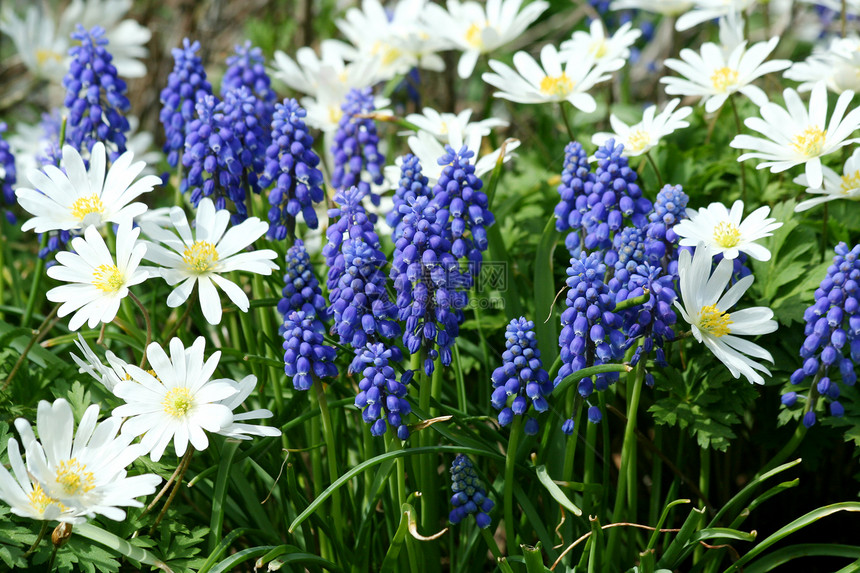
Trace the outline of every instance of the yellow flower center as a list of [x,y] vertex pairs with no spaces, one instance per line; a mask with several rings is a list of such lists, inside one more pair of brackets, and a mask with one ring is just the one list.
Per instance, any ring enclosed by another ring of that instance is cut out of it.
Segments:
[[390,65],[403,55],[402,54],[401,50],[390,44],[379,41],[377,41],[371,49],[371,54],[380,57],[380,60],[383,65]]
[[738,72],[728,67],[723,67],[714,71],[710,79],[713,87],[717,93],[726,93],[730,87],[733,87],[738,82]]
[[483,48],[482,34],[484,29],[489,26],[489,21],[486,21],[482,26],[477,23],[472,23],[465,33],[465,40],[467,44],[479,50]]
[[35,52],[37,64],[40,66],[44,65],[50,60],[56,63],[62,62],[63,56],[55,51],[47,49],[39,49]]
[[194,397],[188,388],[184,387],[176,387],[167,392],[162,402],[163,409],[166,414],[178,419],[184,418],[194,406]]
[[729,248],[737,246],[740,241],[740,230],[736,225],[728,221],[722,221],[714,227],[713,237],[715,242],[720,246],[724,248]]
[[55,504],[59,506],[61,510],[65,509],[65,506],[47,495],[38,483],[35,483],[32,490],[29,494],[28,498],[31,508],[39,514],[44,514],[47,509],[50,505]]
[[87,216],[94,214],[100,215],[104,213],[104,206],[99,196],[95,194],[89,196],[80,198],[74,202],[71,209],[72,213],[72,216],[82,222],[84,222]]
[[627,146],[630,152],[640,152],[646,148],[651,142],[651,137],[647,131],[639,129],[630,133],[628,136]]
[[842,194],[847,195],[851,191],[860,188],[860,171],[854,171],[856,172],[843,175],[841,179],[841,184],[840,189]]
[[330,105],[328,111],[329,119],[330,123],[334,124],[338,124],[343,114],[342,110],[339,105]]
[[191,272],[203,274],[213,270],[219,259],[219,256],[214,244],[207,241],[195,241],[191,246],[187,246],[183,253],[183,260]]
[[78,462],[75,457],[60,462],[57,467],[56,481],[67,495],[72,496],[87,492],[91,490],[95,487],[95,479],[92,473],[86,471],[86,465]]
[[809,126],[802,132],[794,137],[791,146],[798,153],[807,157],[814,157],[820,155],[826,138],[827,130],[822,130],[816,126]]
[[542,79],[540,85],[540,91],[546,96],[565,97],[573,91],[574,85],[573,81],[563,72],[560,76],[547,76]]
[[589,48],[589,53],[593,55],[595,59],[600,59],[604,57],[607,53],[608,49],[608,44],[604,38],[600,38],[592,42]]
[[699,327],[704,330],[717,337],[721,337],[731,332],[729,325],[733,323],[729,313],[719,311],[714,304],[702,307],[700,311],[699,316]]
[[100,265],[94,271],[92,284],[105,293],[114,293],[118,291],[124,286],[125,278],[121,271],[114,265]]

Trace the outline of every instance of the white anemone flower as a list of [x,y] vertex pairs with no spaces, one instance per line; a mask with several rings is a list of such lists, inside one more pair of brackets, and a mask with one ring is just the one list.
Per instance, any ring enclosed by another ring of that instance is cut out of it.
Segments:
[[106,351],[105,356],[108,362],[109,366],[105,366],[89,346],[84,338],[79,334],[75,344],[83,355],[82,359],[72,352],[71,356],[73,360],[79,367],[79,373],[87,373],[106,387],[111,393],[117,384],[128,377],[126,370],[127,363],[118,357],[110,350]]
[[424,107],[421,114],[408,114],[405,119],[416,126],[419,131],[427,132],[443,143],[448,143],[450,132],[456,130],[463,134],[467,134],[474,130],[482,136],[488,136],[494,128],[507,126],[508,122],[495,118],[490,118],[470,123],[472,109],[465,109],[458,114],[448,113],[441,113],[429,107]]
[[623,155],[630,157],[638,156],[646,153],[658,144],[662,138],[667,136],[679,129],[688,127],[689,123],[683,120],[692,113],[692,108],[686,106],[676,109],[680,102],[680,98],[669,101],[662,112],[656,114],[656,105],[651,105],[644,110],[642,122],[629,126],[612,113],[610,117],[610,123],[615,133],[600,132],[592,135],[592,143],[600,147],[609,139],[615,139],[616,143],[623,144]]
[[[233,412],[233,422],[220,430],[218,434],[234,439],[249,440],[254,436],[265,437],[276,437],[281,435],[280,429],[274,427],[249,424],[244,423],[249,420],[266,419],[273,417],[272,411],[266,409],[255,409],[248,412]],[[243,403],[256,387],[257,380],[254,375],[250,375],[235,384],[237,393],[219,402],[224,405],[232,411],[236,410]]]
[[[428,132],[420,131],[406,139],[411,151],[418,159],[422,168],[422,174],[428,178],[428,184],[432,186],[436,183],[445,166],[439,165],[438,160],[446,154],[445,145]],[[479,156],[482,151],[482,136],[478,131],[472,130],[467,133],[460,131],[458,123],[451,123],[450,127],[448,143],[456,152],[464,146],[475,153],[471,163],[475,166],[475,174],[478,178],[491,171],[495,166],[502,152],[501,148]],[[400,179],[400,167],[403,158],[398,157],[393,166],[385,166],[385,172],[386,180],[396,187]],[[504,152],[503,162],[509,161],[513,156],[513,151],[519,147],[521,141],[511,138],[506,141]]]
[[378,0],[363,0],[360,7],[352,7],[345,13],[345,18],[337,20],[335,24],[348,40],[355,46],[355,50],[346,56],[357,61],[378,59],[380,79],[388,80],[399,74],[404,74],[414,67],[443,72],[445,65],[438,52],[449,48],[451,44],[432,28],[426,19],[427,0],[401,0],[394,5],[390,14]]
[[733,272],[733,262],[727,258],[722,259],[711,275],[713,251],[705,244],[701,243],[695,248],[695,256],[685,249],[679,255],[679,268],[680,298],[674,303],[685,321],[689,323],[694,337],[706,346],[729,370],[734,377],[739,378],[741,374],[751,383],[764,384],[764,379],[759,372],[770,376],[770,372],[755,359],[773,361],[771,354],[762,347],[738,336],[767,334],[777,330],[777,322],[772,320],[773,311],[766,307],[753,307],[728,313],[754,281],[754,277],[749,275],[739,280],[726,291]]
[[652,13],[661,14],[665,16],[674,17],[684,13],[691,9],[695,3],[691,0],[613,0],[610,5],[610,10],[614,11],[625,10],[641,10]]
[[146,211],[146,204],[139,202],[131,203],[135,198],[161,184],[161,179],[154,175],[148,175],[134,181],[146,166],[144,162],[132,163],[134,156],[133,152],[128,151],[116,159],[106,172],[106,147],[98,141],[94,146],[90,155],[90,166],[88,170],[79,152],[69,145],[63,147],[61,165],[66,172],[52,165],[45,165],[42,171],[34,170],[29,173],[29,178],[34,188],[20,188],[15,192],[21,207],[35,216],[24,223],[22,230],[34,230],[39,233],[55,230],[68,230],[81,229],[91,226],[100,227],[107,223],[118,223],[129,222]]
[[688,218],[683,220],[674,227],[675,233],[681,238],[680,245],[694,247],[703,243],[715,254],[722,254],[724,258],[731,260],[736,258],[741,251],[759,261],[769,261],[772,253],[766,248],[756,242],[771,235],[773,231],[782,226],[783,222],[777,222],[775,218],[768,218],[770,207],[762,206],[743,219],[744,203],[737,199],[730,210],[721,203],[711,203],[708,207],[697,210],[686,208]]
[[7,503],[14,514],[31,519],[45,521],[58,521],[72,523],[79,523],[84,521],[84,517],[76,516],[73,510],[47,495],[42,487],[27,470],[17,440],[9,439],[7,451],[12,474],[0,463],[0,499]]
[[560,51],[562,55],[569,54],[577,58],[581,54],[588,54],[594,58],[596,65],[600,66],[609,71],[615,71],[621,69],[625,64],[630,55],[630,48],[641,35],[641,30],[632,28],[632,22],[625,23],[613,34],[607,38],[604,25],[598,18],[591,21],[589,32],[581,31],[574,31],[571,38],[560,45]]
[[496,97],[520,103],[530,104],[554,102],[568,102],[578,109],[586,113],[590,113],[596,110],[596,102],[588,92],[594,85],[611,78],[606,69],[595,65],[594,57],[584,54],[572,55],[568,53],[563,58],[552,44],[547,44],[542,49],[540,55],[540,65],[527,52],[517,52],[513,58],[514,70],[507,65],[495,60],[490,60],[489,65],[494,73],[486,73],[481,76],[485,82],[501,90],[492,94]]
[[681,32],[685,31],[705,22],[723,17],[733,12],[741,13],[754,4],[757,0],[695,0],[693,8],[680,16],[675,23],[675,27],[676,31]]
[[11,39],[23,63],[32,74],[39,78],[60,81],[65,73],[69,43],[68,36],[64,37],[57,34],[55,21],[35,5],[29,5],[22,19],[9,5],[5,5],[0,15],[0,30]]
[[542,0],[537,0],[529,3],[520,11],[524,0],[487,0],[486,5],[475,1],[448,0],[446,9],[439,5],[431,3],[426,6],[426,20],[433,23],[434,32],[446,38],[458,49],[463,52],[458,64],[458,75],[464,79],[471,76],[480,55],[492,53],[521,36],[532,23],[549,7],[549,3]]
[[230,300],[244,313],[249,310],[249,299],[240,287],[221,275],[235,270],[267,275],[279,267],[272,260],[277,257],[276,251],[268,249],[246,252],[245,249],[267,232],[269,225],[254,216],[229,228],[230,212],[226,210],[217,211],[211,199],[205,198],[199,202],[194,228],[190,225],[184,211],[179,207],[172,208],[170,216],[174,231],[164,229],[148,221],[142,221],[141,225],[146,235],[155,242],[147,242],[146,259],[162,267],[149,269],[162,277],[171,286],[178,285],[169,295],[166,302],[169,307],[174,308],[184,304],[197,284],[200,303],[204,316],[210,324],[219,324],[222,317],[222,305],[216,286],[225,292]]
[[59,503],[78,516],[94,517],[98,514],[119,521],[125,519],[127,513],[119,507],[143,507],[136,498],[154,493],[162,477],[152,474],[127,477],[126,467],[146,452],[139,444],[131,444],[132,437],[118,434],[121,420],[112,417],[97,424],[99,405],[88,406],[75,433],[72,408],[66,400],[58,399],[52,404],[44,400],[39,403],[37,413],[38,441],[29,422],[20,418],[14,423],[21,436],[27,459],[27,470],[41,488],[41,495],[47,497],[42,502]]
[[803,201],[796,205],[794,212],[802,212],[820,204],[839,199],[845,199],[855,201],[860,200],[860,149],[857,149],[846,162],[841,176],[835,171],[823,165],[823,185],[815,188],[809,186],[806,175],[801,175],[794,179],[794,183],[805,186],[807,193],[820,195],[814,198]]
[[63,303],[58,310],[59,318],[75,312],[69,323],[69,330],[76,331],[86,322],[90,328],[95,328],[98,324],[111,322],[116,316],[121,302],[129,293],[129,287],[139,284],[148,278],[148,272],[137,267],[147,248],[142,242],[137,241],[141,228],[132,228],[129,222],[119,225],[116,238],[116,261],[112,256],[98,230],[92,226],[86,228],[84,236],[72,238],[71,245],[75,252],[61,251],[56,254],[57,264],[46,270],[49,277],[72,284],[62,285],[49,290],[46,295],[51,302]]
[[122,434],[131,437],[142,436],[141,444],[154,462],[160,460],[167,446],[173,442],[177,457],[184,455],[189,444],[199,451],[205,450],[209,443],[206,432],[217,433],[234,423],[231,408],[219,402],[237,394],[236,382],[226,379],[211,380],[220,359],[221,352],[217,351],[204,361],[205,338],[199,336],[192,346],[186,349],[177,337],[169,342],[170,358],[158,343],[151,343],[147,349],[147,358],[154,374],[128,364],[127,371],[131,379],[120,382],[113,392],[127,403],[113,410],[114,417],[127,417],[122,426]]
[[784,78],[799,82],[798,91],[803,92],[810,91],[818,81],[824,81],[829,89],[835,93],[839,94],[846,90],[857,91],[860,87],[860,38],[856,35],[850,35],[844,38],[836,37],[830,39],[826,45],[815,47],[811,55],[804,62],[796,62],[783,74]]
[[745,41],[738,45],[727,56],[720,46],[709,42],[702,45],[700,52],[684,48],[680,53],[681,59],[666,59],[664,65],[684,77],[663,77],[660,81],[666,84],[666,93],[672,95],[701,96],[706,112],[711,113],[720,108],[731,95],[737,92],[744,94],[758,106],[766,105],[768,98],[762,89],[751,83],[766,74],[786,69],[792,63],[787,60],[779,60],[765,61],[776,47],[779,39],[775,37],[766,42],[759,42],[747,48]]
[[753,150],[740,156],[737,160],[760,159],[766,160],[757,165],[757,169],[770,168],[771,172],[778,173],[800,164],[805,164],[805,171],[810,187],[820,187],[822,183],[822,167],[821,158],[844,146],[860,141],[856,138],[848,139],[860,126],[860,108],[856,108],[845,115],[854,93],[850,91],[843,92],[839,97],[828,122],[827,117],[827,92],[823,82],[819,82],[812,90],[808,111],[797,92],[789,88],[783,91],[786,108],[770,102],[760,108],[761,118],[749,118],[744,121],[746,126],[762,134],[765,138],[746,135],[737,135],[730,144],[733,148]]

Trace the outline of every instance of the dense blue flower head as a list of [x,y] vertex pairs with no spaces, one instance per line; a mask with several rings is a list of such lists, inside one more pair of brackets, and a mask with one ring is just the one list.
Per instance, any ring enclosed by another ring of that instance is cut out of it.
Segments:
[[549,407],[546,398],[553,391],[553,386],[546,371],[543,367],[534,330],[534,323],[522,318],[514,319],[507,325],[505,334],[506,340],[505,344],[506,350],[502,353],[503,364],[493,372],[491,378],[494,390],[491,399],[492,406],[499,411],[498,420],[501,425],[505,426],[512,422],[515,416],[524,416],[531,406],[538,413],[546,411]]
[[645,262],[646,258],[646,230],[638,227],[625,227],[613,236],[613,248],[617,259],[614,263],[616,274],[623,269],[628,272],[633,272],[639,265]]
[[456,525],[470,514],[474,515],[479,528],[488,528],[492,521],[488,514],[494,506],[494,502],[488,498],[486,490],[481,480],[479,479],[472,463],[466,455],[458,454],[453,463],[451,469],[452,490],[453,494],[451,501],[453,508],[449,515],[449,521]]
[[400,179],[393,200],[393,207],[386,217],[387,224],[394,229],[391,238],[395,241],[402,235],[402,223],[403,215],[400,211],[400,206],[409,204],[409,197],[431,197],[431,191],[428,185],[428,179],[422,172],[422,168],[417,157],[412,154],[408,154],[402,158]]
[[[605,282],[606,266],[602,261],[600,252],[589,254],[582,251],[578,257],[572,257],[568,270],[566,308],[561,317],[562,330],[559,337],[560,355],[562,365],[554,382],[556,386],[570,374],[590,366],[603,364],[620,358],[625,340],[623,333],[619,330],[622,325],[620,318],[614,311],[615,302],[609,288]],[[578,385],[579,394],[587,398],[595,389],[604,391],[617,377],[617,373],[598,374],[593,378],[583,378]]]
[[610,290],[614,293],[616,304],[644,295],[646,290],[651,294],[648,301],[643,304],[632,307],[620,313],[623,325],[623,330],[628,336],[623,348],[629,348],[642,337],[642,344],[637,347],[630,361],[631,365],[635,366],[641,358],[655,351],[655,361],[658,367],[666,367],[665,355],[663,348],[666,341],[675,337],[672,328],[677,319],[673,306],[677,296],[674,287],[678,276],[664,273],[663,268],[646,262],[629,271],[625,269],[616,272],[615,277],[609,281]]
[[0,122],[0,195],[2,195],[2,206],[0,206],[10,224],[14,224],[16,219],[13,213],[7,209],[9,207],[15,205],[17,201],[13,188],[17,181],[16,176],[15,159],[10,149],[9,144],[2,135],[7,131],[7,126],[5,122]]
[[212,87],[208,81],[201,59],[197,54],[201,44],[195,40],[192,44],[188,38],[184,38],[182,48],[173,48],[174,67],[168,78],[167,86],[161,91],[160,100],[162,107],[160,114],[160,120],[165,129],[166,141],[163,148],[170,166],[176,168],[179,161],[179,152],[183,149],[185,137],[185,128],[194,118],[196,101],[201,97],[212,94]]
[[328,317],[327,305],[320,288],[319,282],[314,273],[309,256],[302,240],[296,239],[293,245],[287,251],[285,258],[285,270],[284,281],[285,285],[282,291],[282,298],[277,305],[277,309],[285,318],[293,311],[302,310],[307,315],[315,315],[325,321]]
[[308,314],[300,310],[291,312],[287,317],[284,323],[283,336],[285,340],[283,344],[284,351],[285,373],[292,379],[293,385],[297,390],[307,390],[312,386],[313,376],[320,378],[338,376],[337,368],[334,361],[336,355],[335,348],[324,345],[324,326],[313,313]]
[[459,324],[463,317],[462,310],[468,302],[467,290],[471,282],[471,275],[460,272],[460,265],[451,252],[452,244],[448,234],[438,221],[436,205],[428,197],[412,195],[399,208],[402,219],[402,232],[396,241],[390,275],[394,283],[398,318],[405,323],[403,342],[409,353],[414,354],[423,348],[427,351],[424,367],[426,375],[433,374],[434,359],[439,356],[443,365],[451,365],[451,349],[459,333]]
[[677,242],[678,235],[674,233],[674,227],[682,220],[687,218],[686,207],[689,201],[689,197],[683,190],[681,185],[672,186],[667,184],[659,191],[653,206],[653,212],[649,215],[648,238]]
[[381,343],[367,343],[365,347],[356,350],[356,356],[350,368],[350,372],[361,372],[362,378],[359,382],[359,391],[354,404],[362,410],[363,421],[371,425],[371,435],[380,436],[385,434],[389,426],[394,430],[400,440],[408,439],[409,431],[403,420],[411,413],[411,406],[405,398],[407,391],[407,385],[411,380],[413,371],[406,371],[398,382],[396,373],[391,363],[401,362],[403,358],[400,349],[394,346],[388,347]]
[[[853,386],[857,379],[855,368],[860,361],[860,283],[860,245],[856,245],[851,249],[844,243],[838,243],[833,261],[819,287],[814,293],[815,301],[804,313],[806,339],[799,350],[803,365],[790,376],[790,383],[797,385],[812,377],[818,397],[811,388],[808,399],[820,399],[830,401],[830,415],[841,416],[845,411],[838,399],[840,394],[839,377],[846,386]],[[805,421],[809,427],[816,422],[814,403]]]
[[362,204],[363,199],[369,191],[353,187],[335,193],[334,200],[336,206],[328,211],[330,223],[326,231],[327,243],[323,249],[323,253],[328,267],[327,286],[329,290],[335,288],[345,269],[341,248],[344,241],[351,238],[361,239],[370,246],[379,249],[380,243],[373,224]]
[[[196,117],[187,126],[182,162],[185,176],[179,187],[182,192],[189,192],[192,204],[196,206],[203,197],[211,197],[215,203],[216,209],[230,209],[233,214],[232,219],[234,224],[245,219],[247,215],[245,203],[245,189],[242,181],[243,167],[240,158],[242,153],[241,142],[218,108],[220,104],[214,96],[204,96],[196,102]],[[228,205],[228,199],[232,204],[232,209]]]
[[[370,113],[376,110],[371,88],[357,89],[353,88],[347,95],[342,107],[343,113],[336,131],[332,148],[334,167],[332,175],[332,185],[336,190],[355,186],[369,193],[374,205],[380,205],[380,196],[370,193],[370,183],[381,184],[384,180],[383,168],[385,164],[385,157],[379,150],[379,138],[374,120],[355,116]],[[368,176],[366,181],[361,174],[366,172]]]
[[275,102],[277,98],[275,91],[271,89],[271,81],[265,69],[265,61],[260,48],[252,46],[249,39],[244,44],[235,46],[233,55],[227,58],[226,62],[228,67],[222,80],[221,89],[221,94],[224,98],[228,92],[243,87],[247,87],[255,97],[271,107]]
[[258,178],[265,166],[267,149],[271,140],[271,114],[264,118],[260,118],[255,109],[257,99],[247,87],[241,86],[226,92],[223,100],[216,106],[216,113],[223,117],[222,121],[233,133],[240,145],[237,157],[242,168],[244,180],[254,193],[260,193]]
[[81,152],[90,151],[97,141],[102,141],[109,149],[111,161],[126,151],[126,135],[130,128],[128,120],[123,114],[129,110],[130,104],[126,96],[126,83],[118,77],[116,69],[112,63],[112,57],[105,47],[108,43],[103,28],[97,26],[88,31],[79,24],[71,37],[81,43],[68,51],[71,58],[69,70],[63,80],[63,86],[66,90],[64,104],[68,111],[65,142]]
[[564,165],[561,175],[561,182],[558,188],[560,200],[555,208],[556,222],[556,229],[561,232],[568,230],[578,231],[581,227],[582,215],[587,212],[586,201],[588,195],[593,184],[593,175],[590,170],[587,155],[579,142],[570,142],[565,149]]
[[482,262],[482,252],[488,249],[488,242],[486,228],[495,222],[494,216],[488,209],[488,197],[481,189],[484,183],[475,174],[475,168],[471,161],[475,153],[464,146],[456,152],[451,146],[445,145],[446,154],[438,159],[438,163],[445,166],[433,189],[433,201],[437,209],[437,220],[452,237],[452,253],[458,259],[467,257],[472,276],[477,276]]
[[400,335],[400,327],[396,321],[396,307],[391,303],[386,287],[386,277],[381,269],[386,263],[385,255],[378,249],[366,243],[362,237],[348,239],[342,243],[343,272],[329,294],[334,320],[332,331],[337,333],[342,343],[351,345],[354,349],[364,347],[368,341],[375,341],[378,337],[391,338]]
[[309,228],[314,229],[318,228],[318,220],[313,204],[323,202],[324,194],[322,189],[323,177],[318,167],[320,159],[312,149],[313,139],[303,120],[307,112],[293,99],[276,104],[271,130],[271,142],[266,152],[265,167],[259,181],[261,187],[265,188],[275,182],[275,186],[269,193],[268,199],[271,206],[268,215],[270,224],[268,236],[278,241],[294,234],[297,216],[300,212]]

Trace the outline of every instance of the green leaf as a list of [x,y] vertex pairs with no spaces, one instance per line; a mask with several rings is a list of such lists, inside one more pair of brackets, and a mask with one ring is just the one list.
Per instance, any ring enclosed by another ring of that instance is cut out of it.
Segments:
[[536,468],[537,477],[541,483],[555,500],[569,511],[578,516],[582,515],[581,509],[576,506],[552,480],[547,471],[545,465],[541,465]]
[[744,567],[744,573],[766,573],[776,569],[792,560],[804,557],[835,557],[860,558],[860,547],[836,544],[798,544],[779,549],[763,557]]
[[555,228],[555,217],[550,217],[546,224],[535,254],[534,281],[535,316],[533,318],[535,325],[535,332],[543,360],[547,364],[551,364],[558,354],[558,321],[553,315],[553,304],[556,298],[556,290],[553,267],[553,255],[559,235]]
[[139,547],[134,546],[117,536],[90,523],[76,524],[74,530],[75,533],[97,542],[132,560],[161,569],[169,573],[173,571],[164,563],[149,552]]

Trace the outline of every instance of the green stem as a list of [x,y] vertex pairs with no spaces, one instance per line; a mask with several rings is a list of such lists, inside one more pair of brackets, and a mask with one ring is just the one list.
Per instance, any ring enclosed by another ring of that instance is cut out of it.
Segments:
[[[636,436],[637,414],[643,384],[645,376],[644,359],[637,363],[633,387],[628,398],[628,412],[623,441],[618,485],[613,518],[613,522],[617,523],[624,520],[625,500],[631,497],[628,487],[636,487]],[[620,528],[614,528],[609,534],[608,555],[613,556],[617,555],[620,538]],[[627,521],[635,521],[635,507],[630,507]]]
[[581,413],[581,408],[576,405],[578,393],[572,387],[568,392],[566,411],[573,413],[574,427],[573,434],[567,438],[564,461],[563,463],[562,480],[569,481],[573,481],[573,469],[575,462],[575,455],[578,441]]
[[60,307],[59,303],[53,309],[37,329],[33,331],[32,335],[26,346],[18,358],[15,364],[0,388],[0,392],[4,392],[11,383],[30,351],[34,345],[43,339],[54,325],[51,321],[53,320]]
[[[745,169],[743,162],[739,162],[741,185],[741,196],[744,206],[745,212],[747,208],[747,189]],[[737,107],[735,94],[733,94],[729,99],[731,104],[736,127],[738,136],[742,134],[742,125]]]
[[[711,473],[711,450],[707,447],[700,447],[700,454],[699,488],[706,497],[709,495],[709,489]],[[704,547],[699,544],[696,548],[693,555],[693,563],[696,564],[700,562],[704,554]],[[699,506],[702,508],[706,507],[704,501],[700,501]]]
[[479,530],[488,548],[496,560],[503,573],[514,573],[510,565],[502,554],[491,533],[489,528],[484,528]]
[[48,530],[49,526],[48,521],[43,521],[40,531],[35,541],[25,553],[22,558],[26,560],[33,553],[44,538]]
[[663,180],[660,172],[654,160],[649,151],[644,154],[646,158],[654,172],[658,182],[658,185],[661,189],[663,186]]
[[562,118],[569,137],[571,141],[575,141],[576,138],[573,131],[568,119],[568,115],[565,106],[565,102],[560,102],[559,105],[561,112]]
[[[338,479],[339,475],[337,460],[337,453],[331,417],[322,383],[320,380],[315,380],[313,384],[316,391],[316,395],[319,405],[324,436],[326,444],[326,458],[328,463],[329,476],[332,484]],[[343,518],[342,514],[343,508],[341,504],[340,494],[339,490],[335,490],[332,494],[332,518],[334,522],[334,527],[337,547],[341,545],[343,526]]]
[[523,431],[523,416],[514,416],[514,420],[512,423],[505,463],[504,506],[504,516],[508,556],[514,555],[517,546],[515,540],[515,527],[513,515],[514,504],[513,500],[514,482],[514,474],[517,450]]
[[129,291],[129,296],[132,300],[139,308],[144,318],[146,330],[146,341],[143,350],[141,360],[139,367],[143,368],[146,363],[148,347],[152,341],[152,328],[149,314],[145,307],[135,294]]
[[[37,297],[44,272],[45,264],[45,260],[38,256],[37,259],[30,291],[24,315],[22,318],[21,325],[26,327],[29,324],[34,312]],[[40,242],[40,250],[44,249],[47,245],[48,237],[48,233],[43,233]]]

